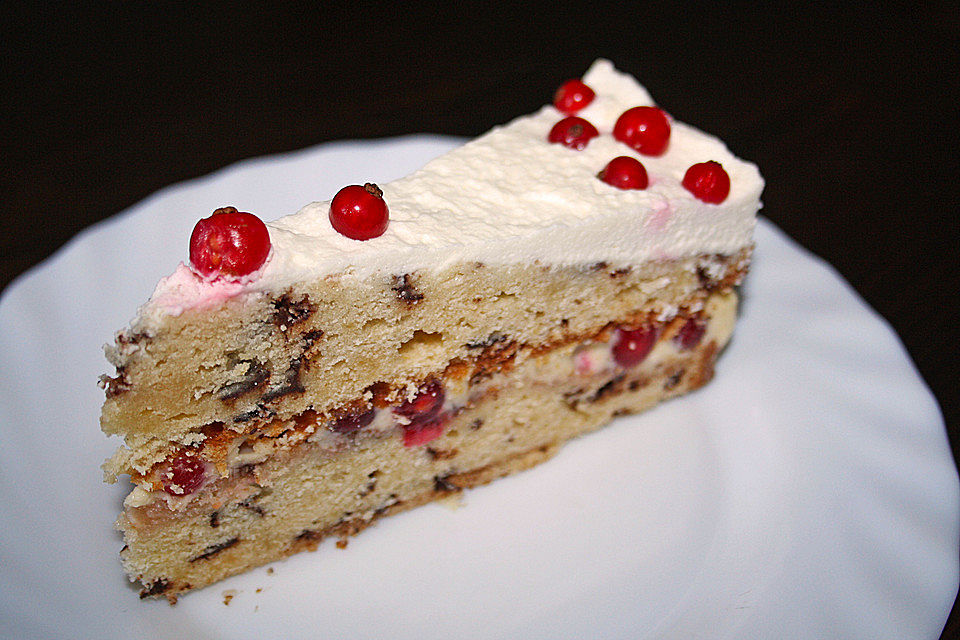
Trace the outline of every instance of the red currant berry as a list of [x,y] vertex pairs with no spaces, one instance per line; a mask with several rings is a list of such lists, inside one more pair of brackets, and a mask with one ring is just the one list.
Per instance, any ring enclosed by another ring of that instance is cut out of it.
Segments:
[[662,155],[666,151],[669,141],[671,128],[665,113],[660,108],[649,106],[639,106],[627,110],[618,118],[613,131],[614,138],[622,142],[642,154],[652,156]]
[[447,415],[439,415],[425,421],[416,421],[403,426],[403,440],[404,446],[408,447],[419,446],[428,443],[437,438],[442,434],[447,422]]
[[443,405],[445,398],[445,392],[442,384],[438,380],[434,380],[421,387],[414,399],[401,404],[394,409],[395,413],[405,417],[412,421],[425,421],[438,415]]
[[566,82],[556,91],[553,102],[556,109],[567,115],[571,115],[579,111],[591,103],[595,96],[595,92],[580,80],[573,79]]
[[339,233],[355,240],[367,240],[382,235],[388,226],[389,214],[382,192],[375,184],[367,183],[363,186],[350,185],[343,188],[335,195],[331,203],[329,218],[332,225]]
[[217,209],[210,217],[201,220],[196,224],[190,239],[190,262],[197,273],[206,278],[216,278],[221,277],[237,279],[257,271],[264,263],[269,255],[271,243],[268,231],[264,223],[256,216],[250,213],[239,212],[233,207]]
[[618,365],[625,368],[636,366],[645,359],[652,349],[658,337],[658,333],[655,328],[647,325],[634,329],[620,328],[612,348],[614,358]]
[[589,122],[582,118],[574,116],[570,116],[557,122],[548,134],[548,141],[551,143],[559,143],[567,147],[577,150],[581,150],[586,147],[590,139],[599,135],[598,130]]
[[689,350],[694,348],[701,342],[706,330],[706,323],[701,319],[693,317],[686,320],[678,332],[674,337],[674,342],[680,350]]
[[375,416],[375,409],[371,408],[369,410],[348,413],[339,417],[330,425],[330,429],[338,433],[345,434],[353,433],[370,424],[373,420]]
[[181,453],[170,462],[166,470],[160,472],[160,476],[164,492],[174,496],[184,496],[194,493],[202,485],[205,474],[205,464],[198,456]]
[[720,163],[712,161],[692,165],[686,172],[682,182],[683,186],[697,198],[704,202],[714,204],[722,203],[728,196],[730,189],[730,178]]
[[620,189],[626,190],[635,189],[639,190],[646,189],[649,183],[647,172],[641,162],[630,156],[619,156],[610,161],[598,175],[600,180]]

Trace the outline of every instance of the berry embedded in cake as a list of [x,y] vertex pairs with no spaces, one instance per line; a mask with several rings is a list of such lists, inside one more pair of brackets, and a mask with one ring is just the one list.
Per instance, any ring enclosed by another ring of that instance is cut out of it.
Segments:
[[121,561],[132,579],[143,583],[143,596],[176,595],[316,545],[323,537],[353,535],[379,518],[546,461],[565,441],[707,383],[735,322],[738,286],[747,271],[763,182],[755,166],[736,158],[715,138],[667,117],[637,82],[601,59],[581,78],[559,88],[554,104],[496,129],[391,184],[346,185],[331,201],[309,204],[298,213],[265,224],[253,213],[224,208],[196,224],[188,261],[166,278],[106,353],[117,374],[100,379],[107,395],[100,422],[105,433],[123,436],[125,445],[104,465],[109,482],[128,474],[134,484],[117,524],[126,537]]

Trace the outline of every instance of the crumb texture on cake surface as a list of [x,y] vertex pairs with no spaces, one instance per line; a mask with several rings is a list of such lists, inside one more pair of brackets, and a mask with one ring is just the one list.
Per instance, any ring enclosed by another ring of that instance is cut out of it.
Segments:
[[[448,271],[407,274],[405,278],[368,282],[324,281],[311,288],[271,299],[257,293],[233,298],[216,311],[187,313],[172,318],[163,332],[139,339],[139,345],[117,367],[126,389],[106,400],[101,420],[104,431],[124,435],[129,450],[139,450],[140,463],[125,453],[116,459],[142,467],[172,444],[190,445],[199,441],[201,428],[215,421],[239,427],[249,420],[286,419],[309,406],[321,413],[354,400],[377,382],[407,382],[414,386],[452,361],[474,357],[477,345],[495,334],[525,345],[547,344],[595,331],[613,321],[627,323],[651,317],[670,318],[683,308],[696,310],[711,287],[730,287],[741,279],[749,260],[749,249],[727,259],[711,256],[618,269],[600,263],[574,269],[522,266],[495,268],[475,263]],[[113,464],[112,473],[129,472]]]
[[608,368],[571,374],[563,365],[582,345],[573,344],[537,355],[505,373],[496,373],[483,381],[483,390],[454,416],[444,434],[422,447],[404,447],[397,437],[375,435],[351,439],[346,455],[332,455],[320,445],[308,442],[239,472],[232,490],[214,489],[215,503],[196,501],[194,508],[178,513],[151,507],[128,509],[118,523],[129,543],[123,557],[126,570],[144,584],[148,595],[156,584],[164,584],[162,596],[196,588],[307,548],[313,550],[324,537],[340,537],[357,533],[378,518],[529,467],[550,457],[565,441],[604,425],[614,416],[643,411],[658,402],[702,386],[711,378],[716,356],[731,336],[736,310],[736,295],[718,292],[706,302],[707,331],[697,348],[679,351],[673,339],[681,322],[671,323],[647,360],[634,370]]

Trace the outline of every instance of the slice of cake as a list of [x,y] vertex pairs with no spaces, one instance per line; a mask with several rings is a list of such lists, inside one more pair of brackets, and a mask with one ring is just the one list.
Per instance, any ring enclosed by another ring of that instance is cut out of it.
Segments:
[[562,85],[552,105],[493,130],[395,183],[345,187],[336,197],[266,225],[253,215],[225,207],[196,225],[189,261],[159,283],[152,297],[106,351],[116,376],[104,378],[103,431],[123,436],[125,444],[105,465],[107,479],[128,474],[134,485],[117,525],[125,534],[122,564],[146,595],[175,595],[316,545],[323,537],[353,535],[379,518],[543,462],[567,440],[702,385],[711,377],[716,356],[729,340],[736,316],[736,287],[747,269],[762,180],[755,166],[734,157],[719,140],[667,117],[636,82],[601,59],[582,78]]

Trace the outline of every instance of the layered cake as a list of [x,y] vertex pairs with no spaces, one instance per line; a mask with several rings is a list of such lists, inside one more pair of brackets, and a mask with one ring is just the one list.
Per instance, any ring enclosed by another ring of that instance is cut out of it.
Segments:
[[601,59],[582,78],[562,84],[552,105],[500,127],[392,183],[346,185],[331,201],[308,204],[300,212],[265,224],[253,214],[225,207],[196,224],[188,260],[163,281],[106,353],[117,372],[100,380],[106,392],[102,430],[125,442],[104,467],[109,482],[127,474],[134,483],[117,525],[126,536],[121,563],[147,596],[169,597],[317,545],[325,536],[344,538],[386,516],[546,461],[567,440],[705,384],[735,324],[738,285],[747,270],[763,182],[755,166],[734,157],[719,140],[667,116],[636,81]]

